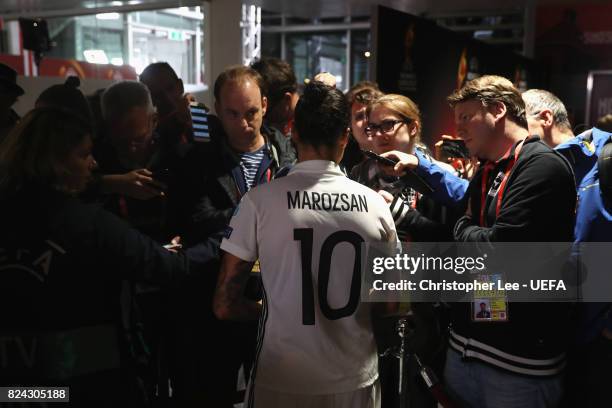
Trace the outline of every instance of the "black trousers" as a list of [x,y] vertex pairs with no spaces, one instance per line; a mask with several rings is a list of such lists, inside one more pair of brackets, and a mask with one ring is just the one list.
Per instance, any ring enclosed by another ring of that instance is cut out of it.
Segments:
[[564,408],[595,408],[611,406],[612,399],[609,388],[612,384],[612,340],[600,336],[590,343],[577,348],[570,353],[566,379]]

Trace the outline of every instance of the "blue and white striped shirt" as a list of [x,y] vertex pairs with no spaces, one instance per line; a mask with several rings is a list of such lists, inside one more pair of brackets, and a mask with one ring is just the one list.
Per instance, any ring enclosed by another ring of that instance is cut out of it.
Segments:
[[246,183],[247,191],[251,189],[256,183],[256,176],[265,153],[265,146],[263,146],[258,151],[252,152],[240,153],[240,164],[243,174]]
[[190,108],[192,120],[194,140],[200,142],[206,142],[210,141],[210,133],[208,123],[208,112],[204,105],[196,103],[191,103]]

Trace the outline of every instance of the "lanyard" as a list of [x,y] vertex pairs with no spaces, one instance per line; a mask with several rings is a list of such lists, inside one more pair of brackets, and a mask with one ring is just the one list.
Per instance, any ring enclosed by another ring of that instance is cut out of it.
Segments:
[[[496,211],[496,218],[499,217],[504,191],[510,174],[517,160],[525,140],[521,140],[514,148],[514,154],[507,164],[505,169],[503,178],[500,183],[497,194]],[[487,184],[490,171],[495,167],[494,163],[490,162],[485,165],[482,173],[481,190],[480,215],[480,226],[482,227],[486,226],[486,220],[485,216],[487,207],[486,203],[487,195]],[[506,159],[510,156],[512,150],[512,146],[504,155],[500,161]]]
[[413,190],[414,194],[414,197],[409,204],[409,205],[412,209],[416,209],[418,202],[420,198],[421,194]]
[[127,202],[124,196],[119,196],[118,200],[119,212],[119,213],[123,218],[128,219],[129,217],[129,212]]

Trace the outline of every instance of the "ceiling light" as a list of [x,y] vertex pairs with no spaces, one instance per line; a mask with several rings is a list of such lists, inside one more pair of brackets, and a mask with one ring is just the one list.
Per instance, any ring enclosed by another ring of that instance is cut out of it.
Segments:
[[118,20],[120,17],[119,13],[114,12],[112,13],[102,13],[96,14],[96,19],[101,20]]
[[87,62],[97,64],[108,64],[109,60],[104,50],[96,49],[88,49],[83,51],[84,56]]

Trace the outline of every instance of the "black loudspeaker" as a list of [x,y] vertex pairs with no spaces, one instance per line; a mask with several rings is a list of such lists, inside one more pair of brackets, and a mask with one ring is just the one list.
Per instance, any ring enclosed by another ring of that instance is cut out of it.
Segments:
[[604,145],[598,158],[598,168],[600,188],[602,194],[608,205],[612,204],[612,138]]
[[29,50],[34,51],[36,62],[38,65],[44,53],[49,51],[53,48],[53,44],[50,39],[46,20],[42,19],[30,19],[20,18],[19,20],[23,42],[23,48]]

